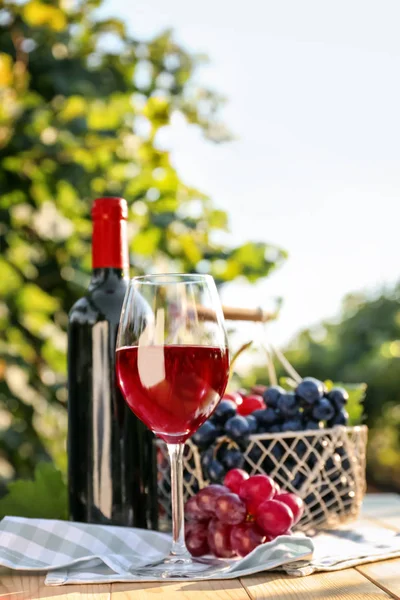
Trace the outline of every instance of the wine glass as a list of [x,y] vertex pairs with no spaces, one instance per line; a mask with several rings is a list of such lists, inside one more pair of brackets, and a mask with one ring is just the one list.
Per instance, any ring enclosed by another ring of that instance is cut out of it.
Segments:
[[224,393],[229,377],[229,356],[222,308],[214,280],[210,275],[186,274],[160,274],[132,278],[126,294],[121,315],[117,340],[116,365],[118,382],[125,400],[133,412],[160,438],[166,442],[171,466],[171,480],[173,536],[172,546],[169,556],[158,563],[145,566],[154,575],[164,577],[192,577],[227,568],[227,564],[217,559],[193,559],[186,548],[184,532],[183,479],[182,459],[185,441],[196,431],[215,409]]

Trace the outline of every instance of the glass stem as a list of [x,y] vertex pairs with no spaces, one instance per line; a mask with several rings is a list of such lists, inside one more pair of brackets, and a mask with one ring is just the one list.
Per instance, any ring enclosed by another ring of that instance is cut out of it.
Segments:
[[173,536],[173,541],[170,555],[177,558],[191,558],[185,543],[184,522],[183,480],[183,456],[184,444],[180,443],[178,444],[167,444],[170,462],[171,472],[171,500],[172,514]]

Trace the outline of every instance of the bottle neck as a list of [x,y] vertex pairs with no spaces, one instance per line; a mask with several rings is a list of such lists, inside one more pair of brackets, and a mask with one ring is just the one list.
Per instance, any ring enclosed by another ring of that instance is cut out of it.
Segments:
[[95,218],[93,222],[92,253],[92,261],[93,275],[95,275],[95,271],[122,271],[127,274],[129,267],[128,247],[127,238],[127,223],[125,219],[117,219],[109,218],[109,214],[102,217]]

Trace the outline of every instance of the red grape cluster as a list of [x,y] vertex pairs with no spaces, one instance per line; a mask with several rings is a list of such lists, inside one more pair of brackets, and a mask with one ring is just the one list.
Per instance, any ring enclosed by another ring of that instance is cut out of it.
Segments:
[[246,472],[240,469],[232,469],[226,475],[222,485],[214,484],[205,487],[187,501],[185,507],[187,548],[193,556],[201,556],[210,553],[222,558],[231,558],[235,556],[245,556],[259,545],[272,540],[279,535],[291,535],[291,529],[300,519],[304,511],[303,500],[294,494],[283,492],[273,479],[266,475],[249,476]]

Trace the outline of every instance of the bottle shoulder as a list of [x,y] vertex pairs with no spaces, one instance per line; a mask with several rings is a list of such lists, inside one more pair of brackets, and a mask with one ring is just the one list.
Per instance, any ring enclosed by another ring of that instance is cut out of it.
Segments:
[[95,322],[98,315],[98,312],[93,305],[93,304],[87,296],[84,296],[77,300],[74,304],[70,310],[69,315],[69,323],[80,322]]
[[100,321],[107,321],[118,324],[127,285],[126,283],[121,281],[119,285],[113,287],[105,286],[100,286],[91,290],[84,296],[75,302],[69,313],[69,324],[94,324]]

